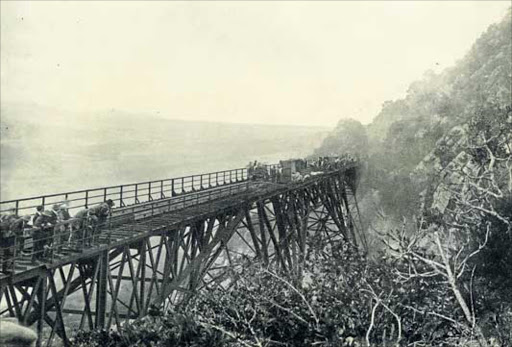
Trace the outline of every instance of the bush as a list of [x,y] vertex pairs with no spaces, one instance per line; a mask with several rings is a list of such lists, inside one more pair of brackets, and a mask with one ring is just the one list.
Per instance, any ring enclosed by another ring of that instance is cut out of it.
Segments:
[[286,276],[256,263],[236,275],[237,279],[229,291],[218,288],[204,290],[185,304],[165,313],[152,309],[149,316],[125,325],[121,332],[104,332],[80,333],[74,340],[75,346],[233,346],[364,346],[367,340],[373,345],[394,344],[399,340],[400,346],[414,343],[418,346],[447,346],[462,343],[470,338],[463,324],[456,323],[462,315],[455,301],[446,289],[443,279],[436,277],[419,277],[406,281],[396,276],[396,269],[406,270],[408,264],[391,257],[382,257],[379,262],[369,261],[341,243],[331,244],[310,244],[310,251],[304,265],[304,277],[301,281]]

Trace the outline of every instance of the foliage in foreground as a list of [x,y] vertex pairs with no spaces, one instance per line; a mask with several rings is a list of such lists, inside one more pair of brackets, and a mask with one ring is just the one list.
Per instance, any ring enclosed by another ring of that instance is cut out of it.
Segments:
[[[237,278],[230,290],[216,289],[202,291],[185,305],[165,313],[154,309],[144,318],[125,325],[122,331],[82,332],[73,340],[75,346],[324,346],[379,346],[388,345],[443,346],[470,345],[476,341],[475,331],[464,320],[464,313],[441,275],[435,274],[405,278],[399,274],[410,273],[410,262],[395,256],[382,258],[378,263],[368,261],[341,243],[329,245],[316,240],[317,244],[311,244],[304,270],[304,279],[298,283],[257,263],[240,273],[233,273],[233,278]],[[498,334],[495,321],[482,322],[484,330],[493,346],[512,343],[510,327],[512,319],[495,310],[494,314],[502,314]],[[428,267],[416,264],[416,272],[429,274]]]

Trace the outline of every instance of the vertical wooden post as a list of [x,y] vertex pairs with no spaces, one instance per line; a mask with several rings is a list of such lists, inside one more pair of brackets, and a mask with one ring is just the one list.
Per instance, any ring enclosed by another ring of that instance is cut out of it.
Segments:
[[279,247],[282,247],[283,254],[280,255],[284,256],[283,262],[285,259],[288,263],[288,267],[290,271],[293,271],[293,265],[290,253],[289,243],[288,243],[286,227],[284,215],[284,211],[280,201],[278,197],[272,198],[272,203],[274,211],[275,217],[275,222],[278,230],[279,238]]
[[[146,309],[144,297],[145,297],[146,270],[146,242],[142,240],[139,252],[139,262],[141,271],[140,274],[140,294],[139,294],[141,306],[140,312],[140,316],[144,316],[146,313]],[[151,252],[151,249],[148,249],[149,252]]]
[[100,262],[99,267],[99,274],[97,282],[97,288],[96,311],[96,329],[103,329],[105,326],[105,317],[106,309],[107,301],[106,303],[107,291],[107,275],[109,263],[109,257],[108,250],[105,250],[100,256],[98,260]]
[[[169,282],[170,281],[171,267],[176,264],[176,259],[172,259],[173,258],[171,252],[170,246],[168,241],[170,241],[166,232],[160,237],[164,238],[164,244],[166,249],[165,254],[164,266],[164,270],[162,278],[162,282],[160,294],[160,302],[164,302],[166,298],[164,295],[164,293]],[[175,235],[179,233],[179,230],[175,230],[174,233]],[[174,239],[172,244],[174,247]],[[173,261],[174,260],[174,264]]]
[[37,333],[38,337],[36,343],[36,347],[41,347],[42,345],[43,326],[44,322],[44,318],[46,314],[46,301],[47,283],[47,279],[46,274],[41,275],[41,284],[39,290],[37,294],[39,303],[39,315],[37,323]]
[[249,205],[245,211],[245,214],[246,224],[251,236],[256,254],[257,259],[261,259],[261,256],[260,243],[255,232],[254,228],[250,214],[250,207]]

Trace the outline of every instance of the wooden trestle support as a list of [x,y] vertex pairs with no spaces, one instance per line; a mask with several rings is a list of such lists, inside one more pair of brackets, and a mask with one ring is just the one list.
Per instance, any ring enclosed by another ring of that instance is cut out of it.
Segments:
[[[365,249],[365,241],[359,228],[355,191],[354,174],[349,171],[336,172],[299,184],[275,189],[268,194],[240,195],[218,204],[216,208],[204,212],[200,206],[180,217],[163,215],[140,221],[130,226],[131,237],[121,244],[114,244],[108,249],[89,252],[56,267],[41,267],[11,279],[0,287],[0,301],[2,309],[28,326],[36,325],[39,337],[37,346],[51,346],[56,338],[60,338],[64,345],[68,345],[70,337],[79,329],[109,329],[121,325],[123,320],[144,316],[151,305],[175,304],[207,286],[226,284],[226,272],[248,264],[255,260],[274,265],[283,271],[300,276],[307,249],[306,239],[315,235],[330,238],[344,239],[360,249]],[[145,231],[137,234],[138,229]]]

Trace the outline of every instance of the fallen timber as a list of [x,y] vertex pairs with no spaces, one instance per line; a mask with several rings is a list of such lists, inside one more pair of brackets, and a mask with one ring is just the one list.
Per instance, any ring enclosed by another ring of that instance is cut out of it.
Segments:
[[27,326],[36,326],[39,337],[38,345],[50,345],[58,337],[66,346],[75,329],[108,329],[115,326],[119,328],[124,320],[144,316],[151,305],[175,304],[186,299],[206,286],[225,285],[225,271],[254,260],[274,265],[281,270],[300,276],[302,263],[306,252],[306,239],[314,235],[345,240],[364,250],[365,241],[360,229],[355,192],[357,183],[358,169],[356,164],[341,166],[300,182],[277,183],[270,180],[250,180],[247,173],[242,171],[239,179],[223,186],[216,186],[145,201],[114,209],[108,225],[91,247],[75,250],[66,250],[37,265],[15,267],[11,273],[1,275],[0,290],[1,315],[16,317]]

